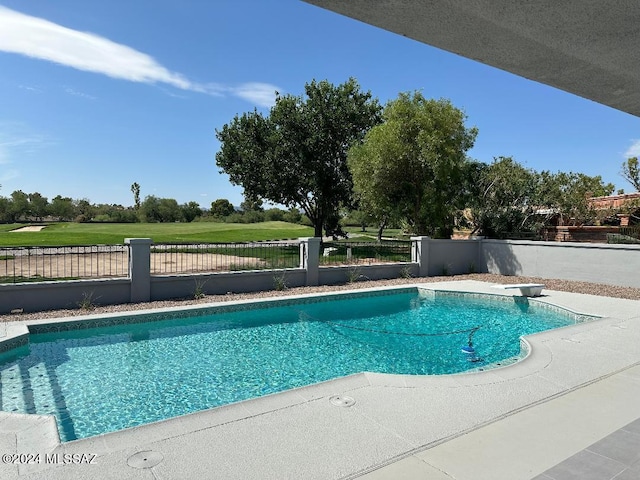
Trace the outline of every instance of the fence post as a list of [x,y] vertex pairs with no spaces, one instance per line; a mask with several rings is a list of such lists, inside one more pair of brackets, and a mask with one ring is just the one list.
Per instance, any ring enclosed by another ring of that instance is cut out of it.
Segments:
[[130,300],[132,303],[147,302],[151,300],[150,256],[150,247],[153,241],[148,238],[126,238],[124,243],[129,245],[129,278],[131,282],[131,296]]
[[411,254],[412,256],[411,261],[419,264],[419,270],[418,277],[429,277],[429,247],[430,237],[426,236],[419,236],[417,237],[411,237],[412,245]]
[[319,265],[320,247],[321,239],[316,237],[308,237],[304,238],[300,238],[301,268],[306,269],[306,286],[317,286],[319,282]]

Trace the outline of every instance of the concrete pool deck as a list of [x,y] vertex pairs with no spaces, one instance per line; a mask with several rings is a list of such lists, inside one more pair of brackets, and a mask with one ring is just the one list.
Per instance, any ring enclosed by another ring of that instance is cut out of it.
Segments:
[[[363,373],[223,407],[82,440],[58,444],[55,423],[51,417],[0,413],[0,454],[18,455],[25,464],[0,464],[0,478],[57,479],[107,478],[138,479],[212,478],[298,478],[321,479],[362,477],[369,480],[389,478],[468,479],[523,479],[614,478],[621,480],[639,477],[640,425],[640,412],[640,302],[545,290],[538,299],[582,313],[604,316],[599,320],[528,336],[532,354],[515,365],[480,372],[442,376],[416,376]],[[419,284],[419,288],[498,294],[488,283],[473,281]],[[624,458],[606,452],[612,441],[633,447]],[[587,465],[590,476],[570,476],[572,469]]]

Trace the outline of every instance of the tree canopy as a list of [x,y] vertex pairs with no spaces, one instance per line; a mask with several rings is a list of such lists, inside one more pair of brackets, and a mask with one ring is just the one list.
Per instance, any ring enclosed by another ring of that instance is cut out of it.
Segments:
[[140,198],[140,193],[141,189],[140,185],[136,182],[135,182],[131,185],[130,189],[133,194],[134,198],[134,206],[136,210],[140,208],[141,203]]
[[180,205],[180,209],[182,214],[182,218],[187,222],[191,222],[202,215],[203,212],[198,203],[194,201],[190,201],[190,202]]
[[230,215],[235,212],[235,207],[231,204],[229,200],[225,199],[217,199],[211,203],[211,207],[210,212],[212,216],[220,218]]
[[469,209],[472,233],[479,232],[483,235],[495,238],[507,233],[531,229],[534,214],[537,209],[537,188],[538,174],[534,171],[524,167],[510,157],[496,157],[492,164],[476,163],[470,168],[468,180],[471,192],[467,205]]
[[554,173],[547,171],[539,172],[537,199],[538,207],[546,207],[559,216],[561,224],[570,225],[581,225],[593,222],[595,218],[595,213],[589,201],[590,197],[608,196],[614,191],[615,187],[612,183],[605,184],[600,176],[589,176],[583,173],[567,172],[560,172]]
[[175,199],[167,198],[159,198],[153,195],[148,195],[143,201],[139,210],[140,218],[143,222],[155,223],[156,222],[175,222],[183,219],[183,212]]
[[323,231],[332,235],[339,231],[339,209],[350,204],[352,199],[352,177],[347,165],[347,152],[352,145],[362,140],[368,130],[379,122],[381,107],[369,92],[362,92],[354,78],[337,86],[325,81],[306,83],[304,96],[277,95],[275,104],[266,117],[256,111],[237,116],[215,133],[222,146],[216,155],[216,164],[229,176],[232,183],[243,187],[247,197],[264,199],[290,207],[300,207],[313,224],[316,236],[322,236]]
[[468,169],[467,151],[473,146],[477,133],[477,128],[467,128],[464,124],[466,118],[463,112],[444,99],[439,100],[427,99],[419,92],[401,94],[385,106],[383,114],[383,123],[372,128],[367,134],[362,144],[353,146],[349,153],[349,165],[352,172],[355,191],[363,209],[371,213],[380,221],[391,219],[404,221],[414,234],[448,237],[453,230],[456,210],[462,208],[465,195],[465,175]]
[[634,187],[637,192],[640,192],[640,168],[639,163],[637,157],[632,157],[627,159],[622,165],[621,176],[630,183]]
[[600,176],[589,176],[583,173],[539,171],[526,168],[510,157],[497,157],[492,164],[477,164],[469,179],[473,184],[469,204],[470,220],[474,231],[493,238],[499,238],[511,233],[526,232],[536,233],[553,218],[561,225],[575,225],[592,224],[597,220],[597,214],[590,201],[591,197],[610,195],[614,189],[614,184],[605,184]]
[[50,214],[55,217],[57,217],[59,221],[68,220],[72,220],[75,212],[73,201],[70,197],[63,197],[60,195],[58,195],[52,199],[49,209]]

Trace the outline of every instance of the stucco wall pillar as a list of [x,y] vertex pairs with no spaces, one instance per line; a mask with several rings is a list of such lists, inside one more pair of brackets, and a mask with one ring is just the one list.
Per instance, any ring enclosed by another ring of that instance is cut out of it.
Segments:
[[416,237],[411,237],[412,245],[411,254],[412,256],[411,261],[419,265],[418,277],[425,277],[429,276],[429,247],[430,237],[426,236],[418,236]]
[[306,286],[317,286],[319,281],[319,265],[320,247],[321,239],[317,237],[309,237],[305,238],[300,238],[300,251],[301,261],[300,266],[306,270]]
[[131,296],[130,300],[132,303],[147,302],[151,300],[150,296],[151,292],[150,259],[150,247],[153,241],[148,238],[126,238],[124,243],[129,245],[129,276],[131,283]]

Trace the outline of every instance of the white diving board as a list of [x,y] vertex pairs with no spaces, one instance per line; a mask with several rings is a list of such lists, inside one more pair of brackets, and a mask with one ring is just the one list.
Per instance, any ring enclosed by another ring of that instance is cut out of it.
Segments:
[[538,284],[531,283],[527,284],[511,284],[493,285],[492,288],[509,289],[519,289],[522,296],[529,297],[536,297],[541,295],[542,290],[546,286],[543,284]]

